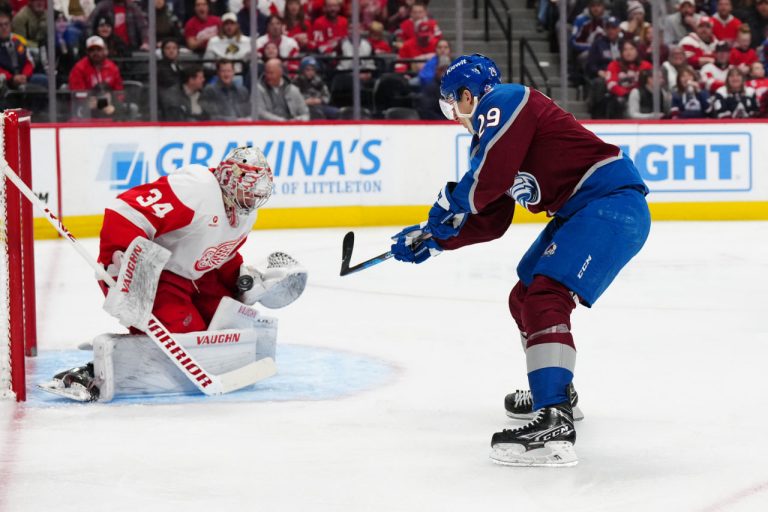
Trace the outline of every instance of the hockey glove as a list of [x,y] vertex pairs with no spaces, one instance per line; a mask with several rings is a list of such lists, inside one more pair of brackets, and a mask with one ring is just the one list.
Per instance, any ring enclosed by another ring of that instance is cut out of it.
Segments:
[[[266,261],[261,262],[255,266],[241,265],[238,286],[240,290],[239,301],[247,305],[254,305],[257,301],[269,308],[275,309],[287,306],[298,298],[303,292],[306,286],[308,274],[306,269],[292,257],[282,252],[274,252],[268,256]],[[242,282],[250,284],[241,287],[241,279],[245,276],[252,278]]]
[[393,256],[396,260],[406,262],[419,264],[427,260],[429,257],[438,255],[442,252],[442,248],[431,238],[420,240],[415,240],[424,233],[425,223],[407,227],[392,237],[395,242],[390,249]]
[[446,239],[457,236],[466,221],[468,216],[452,197],[451,193],[457,184],[454,182],[449,182],[440,192],[436,201],[429,212],[428,219],[425,231],[431,233],[435,238],[442,239]]

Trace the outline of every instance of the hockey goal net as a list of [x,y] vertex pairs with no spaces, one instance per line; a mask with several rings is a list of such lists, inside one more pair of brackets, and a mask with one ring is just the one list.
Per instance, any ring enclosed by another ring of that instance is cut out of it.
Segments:
[[[0,303],[0,385],[0,398],[14,398],[18,401],[26,400],[25,375],[25,355],[36,356],[36,330],[33,240],[33,220],[31,204],[23,198],[16,188],[4,175],[0,173]],[[1,165],[6,164],[31,188],[30,118],[21,111],[5,111],[0,114],[0,131],[2,158]]]

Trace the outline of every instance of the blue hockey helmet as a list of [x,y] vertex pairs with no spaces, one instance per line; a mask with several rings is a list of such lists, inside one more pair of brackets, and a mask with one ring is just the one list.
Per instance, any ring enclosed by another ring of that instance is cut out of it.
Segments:
[[460,97],[459,91],[465,88],[478,100],[495,86],[501,83],[501,73],[493,60],[481,54],[474,54],[461,56],[454,60],[445,72],[441,80],[440,88],[441,98],[441,108],[448,119],[453,119],[454,113],[453,105]]

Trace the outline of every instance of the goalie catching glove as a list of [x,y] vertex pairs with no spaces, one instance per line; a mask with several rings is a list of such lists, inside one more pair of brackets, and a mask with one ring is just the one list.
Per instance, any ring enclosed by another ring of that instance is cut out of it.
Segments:
[[109,289],[102,308],[121,322],[125,327],[133,327],[145,331],[151,315],[160,275],[171,254],[168,250],[143,237],[136,237],[124,252],[116,251],[112,257],[112,263],[106,270],[111,275],[116,275],[116,284]]
[[[281,252],[275,252],[270,254],[266,261],[256,266],[242,265],[240,269],[240,277],[237,282],[241,291],[238,300],[247,305],[252,305],[258,302],[269,308],[275,309],[285,307],[297,299],[304,291],[307,281],[307,271],[300,263],[290,256]],[[252,278],[252,283],[248,289],[249,281],[248,277]]]

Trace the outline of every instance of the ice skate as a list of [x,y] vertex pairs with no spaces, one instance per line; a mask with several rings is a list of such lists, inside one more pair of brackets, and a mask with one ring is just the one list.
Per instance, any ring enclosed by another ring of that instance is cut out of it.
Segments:
[[[534,416],[532,396],[530,390],[518,390],[505,396],[505,408],[507,416],[514,419],[531,420]],[[578,406],[578,395],[572,383],[567,388],[574,421],[579,421],[585,417]]]
[[531,422],[519,428],[495,433],[492,438],[490,458],[496,463],[504,465],[519,466],[549,466],[553,467],[570,466],[577,464],[578,460],[574,448],[576,437],[571,408],[568,402],[563,403],[539,409]]
[[99,389],[95,383],[93,362],[86,365],[63,371],[55,375],[50,382],[38,383],[37,387],[47,392],[73,400],[81,402],[86,402],[98,400],[99,395]]

